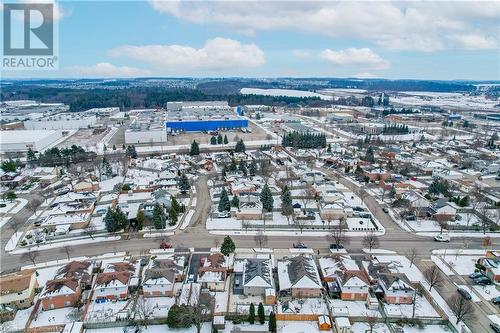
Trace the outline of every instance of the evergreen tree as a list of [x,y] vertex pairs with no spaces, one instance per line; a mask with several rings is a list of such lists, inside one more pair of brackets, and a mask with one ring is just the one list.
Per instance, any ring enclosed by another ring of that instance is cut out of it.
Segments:
[[216,145],[217,143],[217,138],[214,136],[212,136],[210,141],[211,145]]
[[433,182],[431,184],[428,189],[429,193],[433,194],[434,195],[438,195],[441,191],[441,186],[438,178],[434,178]]
[[239,208],[239,199],[237,195],[233,195],[233,197],[231,201],[231,205],[234,207]]
[[171,197],[171,206],[175,211],[179,213],[180,211],[181,213],[181,207],[178,202],[176,198],[172,196]]
[[189,191],[191,186],[187,177],[185,174],[182,174],[180,178],[178,179],[177,184],[178,187],[182,194],[184,194],[188,191]]
[[470,200],[468,195],[467,195],[463,197],[458,204],[459,204],[460,207],[465,207],[469,205],[469,202]]
[[250,305],[249,309],[248,322],[253,325],[255,322],[255,307],[253,301]]
[[245,160],[241,160],[239,164],[239,170],[244,174],[242,175],[247,176],[247,164]]
[[153,215],[152,219],[154,227],[157,229],[164,229],[166,226],[166,218],[165,214],[164,209],[159,203],[156,203],[153,210]]
[[270,212],[272,212],[274,203],[274,198],[273,200],[272,194],[267,184],[266,182],[260,194],[260,200],[265,211]]
[[228,196],[228,194],[225,188],[223,188],[221,192],[221,195],[218,206],[218,210],[219,212],[230,211],[230,207],[231,207]]
[[116,225],[118,230],[127,228],[127,227],[129,223],[127,215],[119,208],[121,207],[117,207],[114,213],[114,217]]
[[269,317],[268,329],[270,333],[276,333],[277,329],[276,317],[274,313],[274,312],[271,311]]
[[257,171],[257,164],[255,159],[252,159],[252,163],[251,161],[249,168],[249,172],[251,176],[255,176]]
[[126,148],[125,144],[122,144],[122,150],[126,150]]
[[108,209],[104,218],[104,222],[106,227],[106,230],[109,232],[114,232],[118,229],[116,223],[115,217],[113,212],[110,207]]
[[27,161],[28,165],[32,166],[36,164],[37,160],[37,158],[35,154],[31,148],[29,148],[27,152]]
[[183,304],[181,305],[173,304],[169,309],[166,322],[169,328],[173,329],[190,328],[193,322],[193,319],[191,315],[191,311],[189,307]]
[[235,249],[235,245],[233,241],[230,236],[226,236],[224,239],[223,243],[222,243],[220,251],[223,255],[228,256],[232,253],[233,253]]
[[102,174],[105,176],[109,178],[113,177],[112,176],[112,170],[111,166],[108,161],[104,158],[103,157],[102,164],[102,168],[101,166]]
[[5,172],[7,173],[10,172],[16,172],[17,166],[15,162],[11,159],[8,160],[4,161],[3,161],[1,165],[1,169]]
[[223,142],[224,144],[228,144],[229,141],[228,140],[227,135],[224,135]]
[[13,191],[9,191],[5,192],[3,196],[4,200],[6,200],[10,202],[14,201],[17,197],[16,193]]
[[365,157],[365,161],[372,163],[375,163],[375,161],[373,147],[371,146],[369,146],[366,153]]
[[286,217],[289,223],[289,217],[293,214],[293,208],[292,199],[290,191],[286,188],[285,189],[285,190],[281,197],[282,204],[281,207],[281,211],[282,215],[286,216]]
[[233,158],[232,157],[231,163],[229,169],[229,170],[233,172],[237,170],[238,166],[235,159]]
[[332,147],[331,144],[328,144],[327,151],[329,153],[333,152],[332,151]]
[[240,139],[237,143],[235,147],[235,152],[245,152],[245,145],[243,141],[243,139]]
[[146,219],[143,210],[139,209],[136,216],[137,226],[137,230],[142,230],[145,220]]
[[217,144],[223,144],[223,138],[221,134],[220,133],[217,137]]
[[258,315],[260,324],[264,324],[265,322],[265,312],[264,307],[261,301],[258,306]]
[[192,145],[191,143],[190,154],[192,156],[199,155],[200,151],[199,150],[199,144],[195,141],[197,140],[193,140]]
[[116,145],[113,144],[112,149],[112,150],[116,150]]
[[178,211],[172,206],[169,210],[168,212],[169,216],[169,225],[171,226],[175,225],[178,221]]
[[388,170],[393,170],[394,167],[393,166],[392,160],[389,160],[386,167],[387,167]]

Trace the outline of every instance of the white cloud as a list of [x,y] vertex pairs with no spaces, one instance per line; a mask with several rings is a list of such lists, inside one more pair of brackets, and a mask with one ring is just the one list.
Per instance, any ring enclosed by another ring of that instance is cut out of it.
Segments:
[[377,54],[368,48],[349,48],[342,50],[336,51],[329,49],[323,51],[318,55],[322,58],[336,65],[345,66],[358,66],[364,68],[369,68],[379,70],[388,69],[390,66],[389,62],[383,59]]
[[255,44],[241,44],[239,41],[217,37],[217,38],[207,40],[202,48],[197,49],[191,46],[179,45],[144,45],[140,46],[128,45],[120,46],[110,50],[108,54],[112,56],[125,56],[133,59],[150,63],[162,70],[171,71],[179,70],[179,66],[184,66],[184,69],[222,69],[254,68],[263,65],[265,62],[264,52]]
[[[157,11],[199,24],[221,23],[248,35],[263,30],[289,29],[342,38],[354,38],[371,42],[380,47],[391,49],[429,51],[460,48],[485,49],[497,48],[499,44],[498,25],[500,18],[500,1],[464,1],[451,3],[447,1],[400,1],[386,2],[354,1],[332,1],[310,2],[296,1],[292,2],[282,1],[150,1],[152,7]],[[474,42],[459,40],[455,36],[469,34],[476,36]]]
[[296,49],[292,51],[293,56],[297,58],[302,59],[309,58],[310,56],[310,52],[306,50]]
[[151,75],[151,71],[125,66],[116,66],[110,63],[106,62],[102,62],[91,66],[75,66],[67,68],[63,71],[69,75],[87,77],[108,77],[112,78],[125,77],[138,77]]

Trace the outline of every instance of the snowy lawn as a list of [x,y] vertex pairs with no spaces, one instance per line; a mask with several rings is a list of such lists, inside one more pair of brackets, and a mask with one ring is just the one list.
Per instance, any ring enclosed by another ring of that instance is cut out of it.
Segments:
[[366,301],[346,301],[338,299],[330,299],[330,308],[332,309],[332,313],[344,313],[347,311],[347,316],[364,316],[381,317],[381,313],[377,310],[371,310],[366,307]]
[[[430,303],[423,297],[419,296],[416,301],[415,310],[415,317],[440,318],[439,314],[436,311]],[[413,310],[413,305],[409,304],[403,304],[399,305],[393,304],[385,304],[385,311],[389,317],[398,317],[411,318]]]
[[[148,311],[152,317],[158,318],[159,317],[167,317],[170,308],[175,302],[175,297],[146,297],[145,300],[145,307]],[[141,300],[138,301],[141,302]]]
[[103,303],[98,303],[93,300],[89,306],[87,314],[85,319],[88,321],[94,321],[98,322],[103,321],[114,321],[118,318],[123,318],[127,316],[129,309],[132,305],[132,302],[126,301],[115,301],[117,302],[110,301]]
[[436,256],[431,256],[431,259],[439,268],[445,275],[450,276],[455,275],[455,274],[451,268],[444,262],[442,261],[440,257]]
[[471,300],[474,302],[481,302],[481,300],[477,295],[476,293],[471,290],[469,286],[463,285],[457,285],[457,288],[460,288],[465,290],[470,294],[472,298]]
[[53,325],[57,325],[69,323],[76,321],[70,313],[74,312],[78,310],[75,308],[67,307],[64,308],[46,311],[41,310],[35,317],[35,318],[31,323],[31,327],[37,327]]
[[[150,325],[146,328],[141,326],[141,333],[196,333],[196,328],[193,326],[189,328],[185,329],[169,329],[167,325]],[[119,327],[96,329],[87,329],[85,333],[134,333],[136,328],[132,326],[127,329],[123,327]],[[201,330],[201,333],[211,333],[211,323],[203,323]]]
[[314,321],[313,322],[309,321],[282,321],[278,323],[278,333],[321,333],[318,327],[318,323]]
[[[368,324],[362,322],[352,323],[351,329],[352,333],[363,333],[370,332],[370,328]],[[374,327],[372,333],[391,333],[390,329],[388,328],[386,324],[381,323],[377,323]]]
[[0,332],[8,332],[11,330],[23,330],[31,314],[34,309],[34,306],[29,307],[29,308],[17,311],[15,316],[13,320],[11,321],[5,322],[0,325]]
[[476,291],[485,299],[489,301],[494,298],[500,296],[499,286],[494,285],[482,286],[478,285],[474,285],[473,288]]
[[442,333],[453,332],[447,326],[443,325],[425,325],[425,327],[421,329],[422,328],[417,327],[403,326],[403,329],[404,333]]

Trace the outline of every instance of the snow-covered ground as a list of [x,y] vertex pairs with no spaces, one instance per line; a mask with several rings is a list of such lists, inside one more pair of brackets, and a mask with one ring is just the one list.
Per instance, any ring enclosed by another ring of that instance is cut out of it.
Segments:
[[472,288],[476,291],[485,299],[489,301],[494,298],[500,296],[500,292],[498,289],[499,287],[492,285],[484,286],[476,285]]
[[64,308],[46,311],[41,310],[37,315],[35,315],[34,319],[31,323],[30,327],[37,327],[70,323],[75,321],[76,316],[74,317],[71,315],[78,309],[69,307]]
[[103,322],[114,321],[118,318],[127,318],[129,314],[132,303],[128,301],[117,301],[113,302],[111,301],[103,303],[98,303],[91,300],[85,320],[91,322]]
[[[436,311],[428,301],[424,297],[418,296],[416,300],[415,311],[415,317],[436,318],[440,318],[439,314]],[[388,317],[405,318],[412,318],[413,309],[413,305],[403,304],[399,305],[393,304],[386,304],[384,308]]]
[[[193,326],[189,328],[185,329],[171,329],[166,325],[150,325],[146,327],[141,327],[141,333],[196,333],[196,328]],[[87,329],[85,333],[134,333],[136,328],[132,326],[129,330],[123,327],[117,327],[97,329]],[[201,330],[201,333],[211,333],[211,323],[203,323]]]
[[281,321],[277,323],[278,333],[321,333],[318,327],[318,323],[314,321]]
[[[351,329],[352,333],[363,333],[370,332],[370,328],[368,324],[366,323],[361,322],[357,322],[352,324]],[[386,324],[381,323],[377,323],[373,328],[372,333],[391,333],[390,329],[388,328]]]
[[366,301],[346,301],[338,299],[330,299],[330,307],[333,313],[339,313],[340,311],[344,312],[347,311],[347,316],[365,316],[380,317],[382,316],[379,310],[371,310],[366,307]]

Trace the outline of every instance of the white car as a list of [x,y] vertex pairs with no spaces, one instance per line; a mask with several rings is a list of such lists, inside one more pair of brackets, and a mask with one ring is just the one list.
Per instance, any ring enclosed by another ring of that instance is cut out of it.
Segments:
[[222,212],[218,212],[218,218],[229,218],[231,215],[232,214],[228,211],[224,211]]
[[449,235],[445,234],[441,234],[434,237],[435,242],[436,241],[441,242],[449,242],[451,238]]

